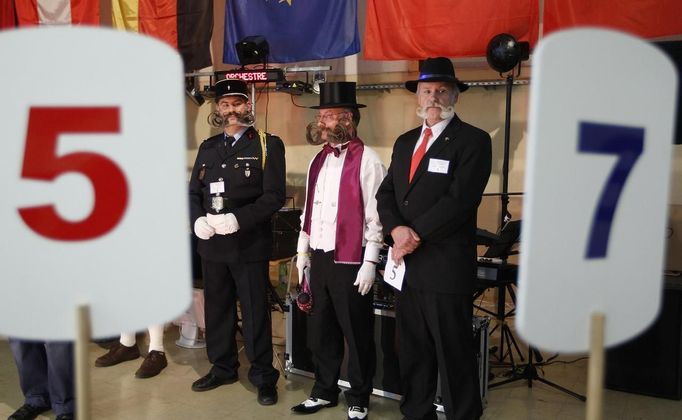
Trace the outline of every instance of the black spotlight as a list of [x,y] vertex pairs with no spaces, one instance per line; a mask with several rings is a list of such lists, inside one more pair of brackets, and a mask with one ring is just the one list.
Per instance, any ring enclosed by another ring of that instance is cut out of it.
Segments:
[[197,83],[195,78],[191,77],[187,77],[185,83],[185,90],[186,94],[197,106],[201,106],[205,101],[204,97],[201,94],[198,89]]
[[518,42],[511,34],[502,33],[493,37],[487,45],[486,54],[487,61],[491,68],[501,73],[505,73],[513,69],[522,61],[528,60],[529,56],[529,42]]
[[253,64],[266,63],[269,52],[269,45],[264,36],[256,35],[254,36],[249,36],[244,38],[235,44],[237,55],[242,66]]

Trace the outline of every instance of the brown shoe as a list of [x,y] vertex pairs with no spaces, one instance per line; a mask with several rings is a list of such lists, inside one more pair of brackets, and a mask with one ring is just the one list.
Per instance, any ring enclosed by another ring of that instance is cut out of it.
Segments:
[[136,372],[135,375],[138,378],[149,378],[158,375],[167,365],[167,359],[164,352],[153,350],[148,353],[140,367]]
[[95,364],[96,367],[106,367],[116,365],[123,362],[136,359],[140,357],[140,353],[137,345],[130,347],[125,346],[118,342],[111,347],[107,353],[96,359]]

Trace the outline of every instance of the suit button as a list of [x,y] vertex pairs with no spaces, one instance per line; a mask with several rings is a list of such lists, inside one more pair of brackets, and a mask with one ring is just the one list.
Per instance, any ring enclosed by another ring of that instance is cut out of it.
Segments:
[[402,205],[404,206],[408,206],[409,203],[408,200],[404,200],[406,201],[403,201]]

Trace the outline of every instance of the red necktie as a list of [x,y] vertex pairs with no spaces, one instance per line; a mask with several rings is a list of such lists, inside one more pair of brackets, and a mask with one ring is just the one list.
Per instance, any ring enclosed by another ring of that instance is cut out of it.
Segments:
[[424,131],[422,141],[417,149],[413,155],[412,158],[409,176],[409,182],[411,182],[418,166],[424,155],[426,151],[427,145],[432,135],[431,129],[427,127]]

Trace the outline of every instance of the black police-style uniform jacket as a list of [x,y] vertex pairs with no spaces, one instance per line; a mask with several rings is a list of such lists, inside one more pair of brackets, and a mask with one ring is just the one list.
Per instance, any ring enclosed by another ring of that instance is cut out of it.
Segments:
[[218,214],[211,206],[210,183],[224,181],[225,192],[221,194],[224,199],[224,207],[219,213],[233,213],[237,220],[240,228],[236,233],[228,235],[215,234],[208,240],[198,239],[197,250],[200,256],[207,260],[226,263],[249,262],[268,260],[272,249],[271,216],[284,205],[286,192],[285,187],[285,154],[284,145],[280,137],[266,134],[267,157],[264,170],[262,164],[262,150],[258,131],[251,127],[245,131],[233,148],[228,144],[223,133],[211,137],[203,142],[199,149],[189,183],[190,205],[190,221],[192,229],[196,220],[208,213]]
[[[405,256],[406,268],[405,281],[413,288],[444,293],[472,294],[476,274],[476,229],[477,209],[491,171],[491,139],[487,132],[461,121],[456,115],[427,151],[420,163],[410,184],[408,177],[414,148],[421,135],[421,126],[402,134],[394,145],[391,164],[377,194],[378,209],[387,243],[392,244],[390,233],[397,226],[404,225],[413,228],[421,239],[421,244],[413,253]],[[431,158],[449,162],[447,174],[428,170]]]

